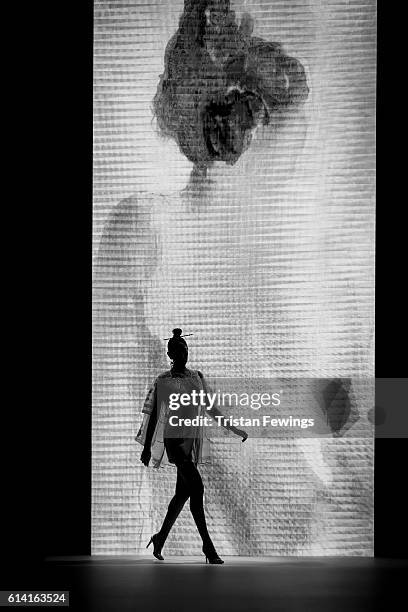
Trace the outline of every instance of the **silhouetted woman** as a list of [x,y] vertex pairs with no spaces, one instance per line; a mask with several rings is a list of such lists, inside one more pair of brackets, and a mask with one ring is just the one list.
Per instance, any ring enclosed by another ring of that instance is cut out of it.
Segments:
[[[173,336],[168,343],[168,355],[172,362],[171,369],[158,376],[148,394],[143,409],[146,416],[135,440],[145,445],[140,458],[147,467],[151,459],[154,467],[159,467],[166,453],[169,461],[177,466],[177,478],[175,494],[170,503],[160,531],[151,537],[148,546],[153,542],[153,554],[158,560],[163,560],[162,549],[172,527],[187,500],[190,499],[190,509],[203,543],[202,549],[207,561],[213,564],[223,563],[216,551],[207,528],[203,504],[204,486],[197,465],[202,456],[203,435],[201,426],[182,426],[174,427],[169,424],[169,404],[168,399],[171,393],[191,395],[192,391],[207,391],[206,382],[201,372],[187,369],[188,351],[187,343],[181,335],[182,329],[173,329]],[[186,406],[181,405],[177,411],[179,420],[198,417],[203,407],[191,404]],[[232,426],[224,426],[246,441],[247,433]],[[211,416],[220,415],[219,411],[215,407],[205,412]]]

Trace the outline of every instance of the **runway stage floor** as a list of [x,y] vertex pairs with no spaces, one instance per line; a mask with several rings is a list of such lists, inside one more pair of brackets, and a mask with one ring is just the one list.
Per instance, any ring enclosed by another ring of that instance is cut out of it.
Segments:
[[[356,557],[266,558],[224,557],[225,564],[221,566],[206,565],[203,557],[167,557],[164,562],[157,561],[151,555],[140,557],[110,557],[106,556],[49,558],[42,564],[40,572],[23,583],[8,585],[16,589],[70,590],[70,609],[94,612],[148,612],[158,610],[162,612],[288,612],[348,612],[378,610],[390,612],[404,608],[408,575],[406,560],[377,559]],[[400,594],[405,596],[398,604]]]

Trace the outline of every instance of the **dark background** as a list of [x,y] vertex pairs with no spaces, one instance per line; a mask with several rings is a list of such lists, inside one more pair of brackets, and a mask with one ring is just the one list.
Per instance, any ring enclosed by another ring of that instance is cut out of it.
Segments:
[[[13,356],[8,354],[4,391],[11,391],[9,400],[3,398],[3,414],[11,419],[2,429],[3,472],[2,521],[3,560],[29,564],[51,555],[90,555],[91,522],[91,258],[92,186],[92,2],[82,0],[71,5],[50,3],[35,7],[35,27],[29,16],[27,28],[33,40],[16,75],[23,92],[11,100],[22,107],[12,136],[17,153],[7,151],[16,172],[11,199],[6,207],[15,218],[4,225],[3,235],[10,234],[13,242],[3,266],[5,274],[12,267],[8,305],[17,322],[3,318],[3,332],[12,331]],[[399,143],[405,147],[400,112],[403,101],[397,90],[404,67],[403,33],[397,34],[394,8],[381,1],[378,8],[379,25],[377,145],[378,161],[376,317],[376,377],[401,379],[406,373],[406,263],[407,227],[402,217],[406,200],[404,157],[396,148]],[[405,506],[407,439],[376,439],[375,452],[375,555],[383,557],[407,557]],[[24,216],[27,237],[15,234]]]
[[[378,3],[378,65],[377,88],[377,177],[376,264],[376,327],[375,374],[379,378],[407,378],[407,321],[405,292],[407,283],[404,279],[407,260],[407,226],[404,220],[403,202],[406,194],[405,178],[406,172],[402,143],[406,142],[405,125],[393,128],[398,92],[394,84],[400,81],[401,65],[397,58],[402,57],[405,42],[403,32],[404,24],[396,18],[395,12],[386,0]],[[407,476],[408,438],[377,438],[375,442],[375,506],[375,555],[379,557],[408,558],[408,547],[404,485]],[[405,385],[405,408],[408,404],[407,385]]]

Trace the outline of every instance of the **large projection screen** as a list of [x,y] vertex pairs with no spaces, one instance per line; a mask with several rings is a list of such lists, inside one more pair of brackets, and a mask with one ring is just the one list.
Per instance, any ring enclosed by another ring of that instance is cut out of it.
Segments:
[[[354,419],[339,435],[293,439],[250,438],[243,444],[231,435],[212,439],[212,462],[200,468],[205,486],[205,507],[212,536],[221,555],[373,555],[373,479],[374,445],[370,416],[373,405],[374,346],[374,159],[376,6],[374,0],[240,0],[230,2],[238,21],[245,12],[254,19],[254,36],[278,43],[304,66],[310,91],[303,106],[267,129],[261,127],[236,164],[215,163],[212,184],[204,194],[190,200],[183,197],[193,166],[173,140],[160,134],[152,112],[152,102],[163,70],[166,45],[177,29],[183,6],[182,0],[94,0],[93,347],[92,488],[92,554],[144,554],[149,537],[158,529],[174,490],[176,471],[172,465],[158,470],[144,467],[139,459],[141,448],[134,440],[142,419],[141,408],[150,383],[168,365],[165,340],[176,326],[193,335],[189,340],[190,366],[214,377],[255,377],[265,379],[348,380]],[[166,543],[166,555],[201,555],[201,544],[187,504]]]

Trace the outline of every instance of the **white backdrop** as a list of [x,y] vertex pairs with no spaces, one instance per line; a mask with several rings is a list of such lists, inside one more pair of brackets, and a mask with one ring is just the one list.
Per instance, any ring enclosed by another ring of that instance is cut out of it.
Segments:
[[[283,44],[287,53],[299,59],[306,68],[311,93],[304,107],[275,130],[259,129],[252,145],[233,168],[217,163],[213,171],[213,188],[195,204],[180,198],[180,190],[187,184],[191,166],[173,143],[158,136],[150,107],[163,66],[164,48],[176,29],[182,5],[178,0],[95,2],[94,135],[94,305],[93,482],[92,553],[142,553],[152,532],[157,531],[174,487],[175,469],[146,470],[139,461],[140,448],[132,441],[140,422],[141,401],[152,378],[166,366],[164,339],[175,325],[195,334],[190,343],[191,364],[209,375],[228,376],[351,377],[360,419],[343,438],[297,442],[220,439],[213,443],[213,463],[202,469],[210,528],[220,554],[372,554],[373,440],[366,435],[367,412],[372,406],[370,389],[360,392],[359,379],[373,377],[374,301],[374,122],[375,100],[375,2],[351,0],[249,1],[232,3],[238,15],[247,10],[255,19],[255,35]],[[199,553],[198,535],[186,508],[165,546],[167,554]]]

